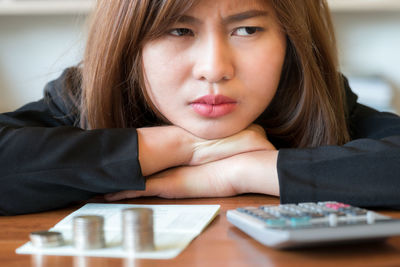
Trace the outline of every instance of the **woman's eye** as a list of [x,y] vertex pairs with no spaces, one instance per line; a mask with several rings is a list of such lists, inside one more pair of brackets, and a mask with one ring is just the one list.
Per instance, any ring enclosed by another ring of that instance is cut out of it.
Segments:
[[171,35],[178,36],[192,36],[194,35],[192,31],[192,30],[185,28],[178,28],[174,29],[169,32]]
[[233,35],[244,36],[249,36],[253,35],[258,32],[263,30],[262,28],[258,27],[241,27],[234,30]]

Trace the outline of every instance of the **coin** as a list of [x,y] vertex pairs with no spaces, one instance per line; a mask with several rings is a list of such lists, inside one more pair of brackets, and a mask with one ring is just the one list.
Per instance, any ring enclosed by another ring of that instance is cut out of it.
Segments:
[[30,239],[34,247],[41,248],[56,247],[64,245],[64,240],[62,235],[60,232],[52,231],[38,231],[30,233]]
[[124,249],[130,252],[136,252],[149,251],[154,250],[154,241],[153,218],[153,210],[150,208],[129,208],[122,211],[122,244]]
[[104,228],[104,219],[102,216],[90,215],[84,215],[82,216],[77,216],[73,218],[73,241],[75,248],[83,250],[90,249],[96,249],[105,247]]

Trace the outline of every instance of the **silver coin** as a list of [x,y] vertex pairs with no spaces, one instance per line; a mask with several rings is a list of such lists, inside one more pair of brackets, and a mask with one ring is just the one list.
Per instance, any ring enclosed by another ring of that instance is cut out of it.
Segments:
[[64,240],[62,235],[60,232],[52,231],[38,231],[30,233],[30,239],[34,247],[41,248],[58,247],[64,245]]
[[124,249],[130,252],[150,251],[155,249],[154,242],[153,217],[153,210],[149,208],[131,208],[122,210],[122,244]]
[[88,215],[84,215],[82,216],[77,216],[73,218],[73,241],[75,248],[82,250],[92,249],[96,249],[105,247],[104,228],[104,219],[102,216]]
[[130,208],[122,210],[122,214],[123,218],[123,222],[128,223],[132,225],[136,228],[153,228],[153,210],[150,208]]

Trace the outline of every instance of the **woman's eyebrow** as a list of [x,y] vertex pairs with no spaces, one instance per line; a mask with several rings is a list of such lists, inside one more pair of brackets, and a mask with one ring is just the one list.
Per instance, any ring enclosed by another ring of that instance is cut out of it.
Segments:
[[223,19],[224,23],[225,24],[229,24],[241,21],[252,18],[257,17],[266,17],[268,16],[268,12],[267,11],[259,10],[250,10],[248,11],[247,11],[231,15]]
[[[237,22],[256,17],[265,17],[269,16],[267,11],[259,10],[248,10],[250,11],[241,12],[236,14],[230,15],[225,18],[223,18],[223,24],[229,24]],[[199,24],[203,24],[201,20],[195,17],[188,15],[182,15],[178,20],[179,23]]]

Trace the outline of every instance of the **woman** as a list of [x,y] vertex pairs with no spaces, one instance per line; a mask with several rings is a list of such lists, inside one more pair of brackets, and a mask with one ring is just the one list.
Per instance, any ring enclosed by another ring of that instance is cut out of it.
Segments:
[[29,104],[14,112],[1,115],[0,148],[1,214],[18,214],[56,208],[103,193],[108,201],[151,195],[171,198],[190,197],[229,196],[249,192],[280,196],[282,203],[308,201],[336,200],[362,206],[399,206],[400,199],[397,195],[400,182],[397,172],[400,165],[400,118],[393,114],[381,113],[356,103],[356,98],[338,71],[335,43],[328,7],[325,1],[269,0],[129,1],[100,1],[95,12],[83,61],[80,66],[66,70],[60,78],[46,86],[44,100]]

